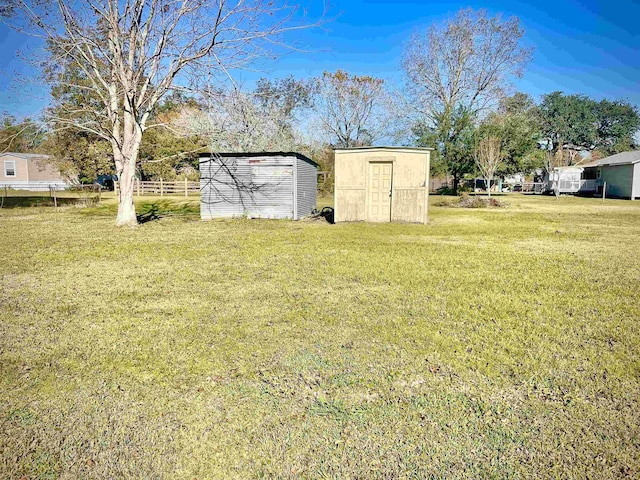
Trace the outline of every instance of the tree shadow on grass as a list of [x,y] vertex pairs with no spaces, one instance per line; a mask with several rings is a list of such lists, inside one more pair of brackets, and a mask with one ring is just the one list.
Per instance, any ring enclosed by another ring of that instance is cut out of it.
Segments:
[[154,204],[144,213],[137,214],[137,220],[139,224],[147,223],[153,221],[159,220],[163,217],[159,214],[160,210],[157,205]]
[[176,217],[191,218],[200,214],[199,205],[193,205],[192,203],[178,202],[174,202],[170,200],[159,200],[161,201],[146,202],[139,206],[139,213],[137,216],[138,223],[141,224],[159,220],[166,217]]

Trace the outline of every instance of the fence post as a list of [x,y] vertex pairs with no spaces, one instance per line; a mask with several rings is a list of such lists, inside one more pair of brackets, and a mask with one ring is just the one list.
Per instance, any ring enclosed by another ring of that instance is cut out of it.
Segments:
[[99,183],[98,185],[98,203],[101,203],[101,193],[102,187]]
[[163,180],[161,176],[160,178],[160,195],[162,198],[163,194]]
[[605,181],[603,185],[602,202],[604,203],[605,198],[606,194],[606,183]]
[[138,178],[136,178],[136,182],[137,196],[140,196],[140,179]]

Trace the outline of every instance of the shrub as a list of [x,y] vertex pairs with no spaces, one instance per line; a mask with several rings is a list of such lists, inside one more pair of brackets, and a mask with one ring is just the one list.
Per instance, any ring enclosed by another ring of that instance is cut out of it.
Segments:
[[489,207],[502,208],[507,207],[508,203],[504,202],[492,197],[485,197],[464,195],[451,202],[444,202],[439,206],[447,206],[465,208],[485,208]]

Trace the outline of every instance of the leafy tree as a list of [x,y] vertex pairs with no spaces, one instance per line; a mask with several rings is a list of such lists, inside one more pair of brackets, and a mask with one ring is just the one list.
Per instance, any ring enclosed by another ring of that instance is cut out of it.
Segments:
[[610,101],[605,99],[598,103],[596,111],[597,118],[596,135],[596,143],[598,148],[610,155],[624,151],[632,150],[637,147],[634,137],[640,128],[640,116],[638,108],[624,101],[619,100],[615,101]]
[[[96,124],[95,108],[99,108],[100,100],[90,87],[91,82],[80,67],[71,62],[64,62],[46,69],[45,74],[53,82],[50,92],[52,103],[45,112],[45,117],[49,118],[49,129],[43,146],[61,172],[66,176],[84,183],[93,182],[100,174],[115,174],[111,143],[98,134],[92,126]],[[74,123],[86,125],[86,130],[72,127]]]
[[480,125],[477,133],[480,138],[493,136],[501,139],[501,161],[496,172],[500,175],[507,175],[517,173],[529,173],[536,169],[544,166],[544,152],[538,147],[542,134],[537,106],[531,96],[521,93],[517,93],[512,96],[502,99],[498,110],[488,115]]
[[56,131],[49,132],[43,144],[43,150],[52,157],[52,162],[58,167],[62,174],[70,178],[75,179],[82,183],[92,183],[101,174],[114,174],[112,152],[109,143],[91,133],[62,128]]
[[11,151],[11,152],[24,153],[34,152],[42,142],[44,134],[38,125],[29,118],[19,121],[12,115],[5,114],[0,119],[0,153]]
[[564,149],[568,148],[575,152],[582,150],[591,150],[596,147],[597,137],[597,102],[583,95],[563,95],[562,92],[557,91],[543,96],[541,104],[539,108],[541,117],[543,136],[545,140],[547,149],[551,154],[552,163],[549,167],[565,164]]
[[496,105],[508,85],[511,76],[521,76],[531,56],[531,50],[520,45],[523,32],[517,18],[513,17],[504,21],[500,16],[488,17],[484,10],[476,11],[466,9],[459,11],[455,17],[440,25],[433,24],[425,34],[416,34],[411,38],[403,56],[402,65],[406,75],[411,105],[415,107],[421,117],[422,130],[426,127],[439,150],[456,181],[461,173],[473,168],[472,155],[462,153],[456,145],[465,143],[465,139],[457,140],[451,136],[456,131],[466,136],[469,129],[456,127],[462,118],[469,118],[472,124],[485,111]]
[[330,193],[334,191],[335,177],[335,151],[330,145],[325,145],[312,149],[309,153],[314,160],[319,164],[319,171],[323,172],[327,172],[326,177],[326,182],[318,184],[318,188],[324,193]]
[[[89,83],[81,69],[72,64],[67,64],[54,73],[60,81],[53,86],[51,93],[53,104],[47,112],[52,128],[47,137],[46,149],[62,172],[68,176],[77,178],[82,182],[93,182],[100,174],[115,174],[110,143],[98,134],[86,129],[70,128],[69,122],[91,125],[96,122],[94,110],[99,107],[100,101],[91,89],[85,88]],[[142,178],[157,178],[174,179],[177,175],[176,170],[188,165],[197,167],[197,149],[206,146],[202,141],[181,131],[173,125],[178,117],[186,110],[192,111],[200,109],[201,105],[192,97],[186,95],[182,92],[174,91],[160,101],[149,119],[157,128],[145,130],[142,137],[139,154],[139,173]]]
[[543,96],[540,107],[543,135],[556,165],[571,162],[579,151],[597,149],[604,154],[609,155],[634,148],[633,137],[640,127],[640,115],[637,108],[624,101],[615,101],[603,100],[598,102],[584,95],[565,95],[561,92],[557,91]]
[[180,178],[186,178],[196,181],[199,177],[198,171],[199,153],[205,151],[208,147],[207,140],[185,128],[181,124],[182,117],[191,117],[200,114],[204,106],[194,98],[179,92],[175,92],[165,98],[155,111],[151,121],[158,127],[144,131],[139,153],[140,165],[139,175],[143,179],[156,179],[173,180]]
[[474,139],[475,129],[472,115],[463,108],[458,108],[451,116],[444,114],[434,124],[424,123],[418,123],[413,130],[416,137],[416,145],[427,147],[435,147],[432,165],[432,173],[440,173],[447,172],[453,176],[453,190],[457,193],[457,186],[464,175],[473,172],[475,164],[474,157]]

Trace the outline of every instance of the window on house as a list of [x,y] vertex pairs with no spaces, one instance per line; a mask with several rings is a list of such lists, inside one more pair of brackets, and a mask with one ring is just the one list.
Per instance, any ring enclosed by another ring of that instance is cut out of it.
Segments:
[[601,170],[599,167],[597,170],[597,179],[600,179],[601,177]]
[[4,175],[7,177],[14,177],[16,176],[16,172],[15,161],[5,161],[4,164]]

